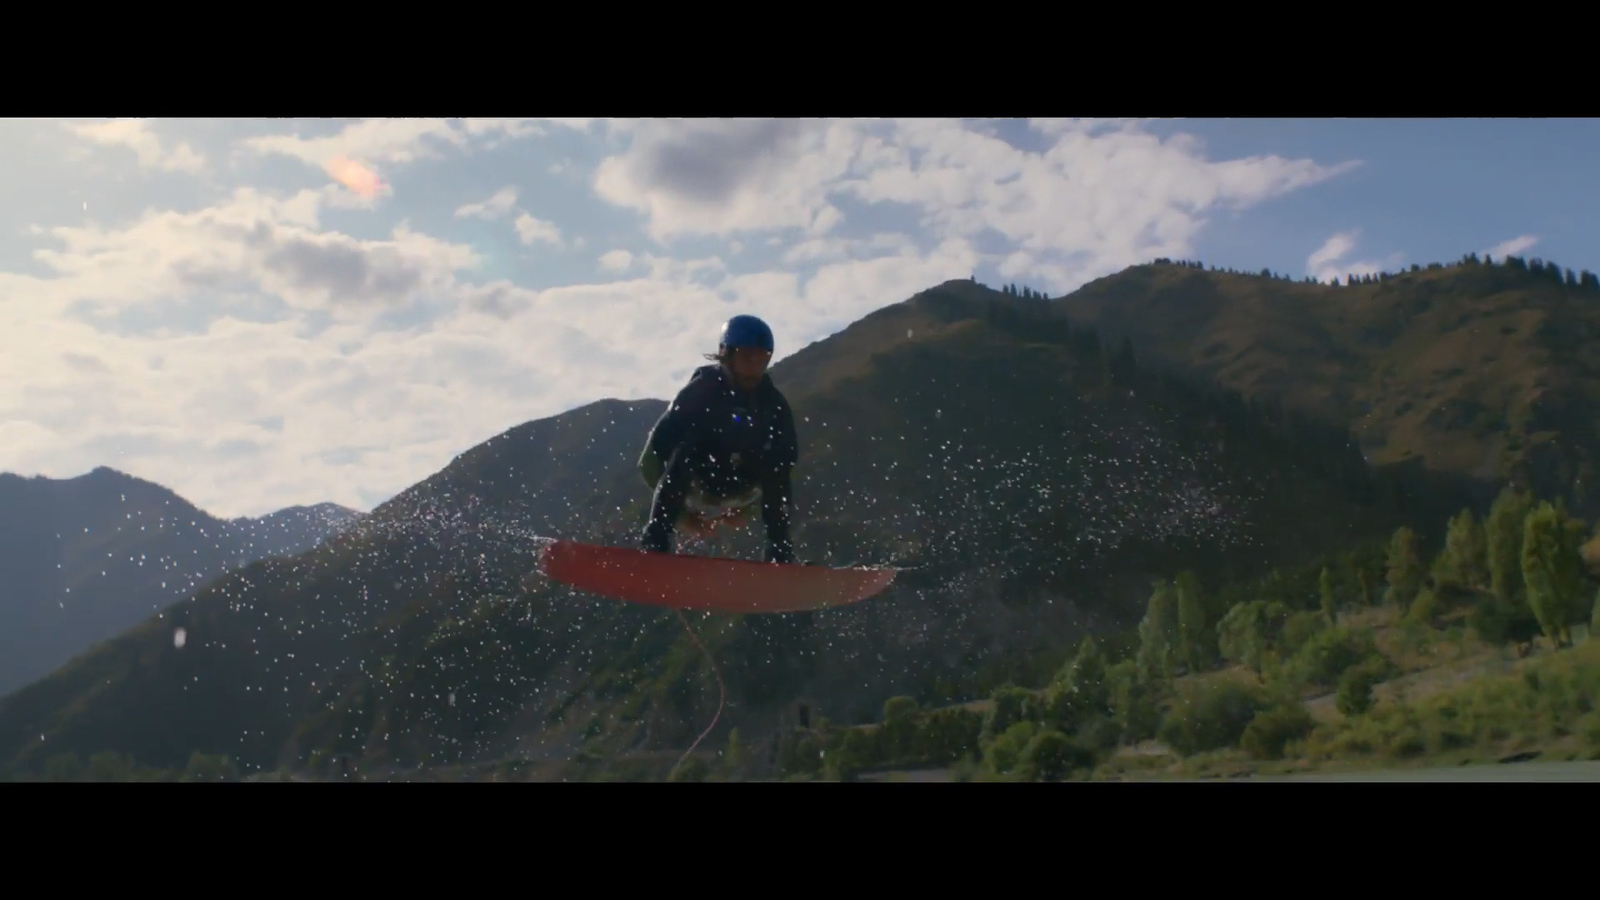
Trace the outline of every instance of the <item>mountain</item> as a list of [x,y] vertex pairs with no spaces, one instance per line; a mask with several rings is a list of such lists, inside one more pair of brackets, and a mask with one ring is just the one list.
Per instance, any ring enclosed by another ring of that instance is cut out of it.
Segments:
[[249,554],[256,546],[262,548],[265,555],[297,554],[318,544],[329,536],[364,518],[365,514],[333,503],[322,503],[309,506],[293,506],[258,517],[240,517],[227,520],[230,532],[240,537],[251,551],[246,553],[246,559],[260,558]]
[[1600,278],[1541,260],[1509,256],[1497,262],[1469,255],[1454,265],[1413,266],[1409,271],[1361,277],[1335,287],[1260,273],[1207,270],[1198,263],[1161,261],[1107,276],[1053,303],[1082,327],[1093,327],[1111,343],[1128,337],[1146,362],[1182,369],[1266,403],[1275,403],[1356,433],[1367,458],[1379,464],[1409,461],[1439,472],[1495,483],[1514,482],[1542,496],[1561,497],[1581,516],[1600,517]]
[[0,696],[40,677],[97,642],[112,637],[189,594],[212,577],[265,556],[304,552],[360,514],[330,504],[292,508],[261,517],[224,521],[207,514],[164,487],[102,466],[80,477],[60,480],[0,473]]
[[[1465,483],[1404,466],[1374,471],[1345,430],[1140,365],[1131,349],[1110,353],[1095,332],[1074,326],[1059,306],[957,280],[882,310],[774,365],[773,376],[793,402],[802,444],[796,541],[801,557],[824,562],[893,561],[909,567],[889,591],[862,606],[803,615],[693,618],[731,693],[720,727],[770,735],[799,699],[842,719],[868,716],[893,694],[949,699],[979,698],[1000,681],[1056,665],[1086,632],[1126,632],[1141,615],[1153,579],[1190,569],[1212,583],[1234,579],[1389,535],[1399,525],[1430,526],[1465,504]],[[369,768],[407,768],[511,754],[561,765],[583,754],[669,763],[716,711],[716,682],[670,613],[588,597],[526,577],[541,540],[551,536],[634,544],[648,495],[633,466],[662,401],[604,401],[514,428],[471,450],[347,530],[297,557],[256,561],[0,702],[0,764],[32,771],[57,754],[117,751],[151,766],[180,766],[195,752],[228,754],[250,769],[305,766],[329,754],[351,754]],[[698,551],[753,556],[762,536],[750,533]]]

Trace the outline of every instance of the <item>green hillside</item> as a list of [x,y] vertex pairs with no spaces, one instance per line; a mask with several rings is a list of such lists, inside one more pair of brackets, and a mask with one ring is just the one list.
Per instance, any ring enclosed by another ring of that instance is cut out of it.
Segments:
[[1544,496],[1564,496],[1582,516],[1600,516],[1600,279],[1542,261],[1510,257],[1494,262],[1469,257],[1453,265],[1431,265],[1331,286],[1264,274],[1207,270],[1197,263],[1160,263],[1130,268],[1054,302],[1076,322],[1096,328],[1112,342],[1128,335],[1146,361],[1190,371],[1263,402],[1276,403],[1354,431],[1368,459],[1377,464],[1415,460],[1437,471],[1499,483],[1510,479]]

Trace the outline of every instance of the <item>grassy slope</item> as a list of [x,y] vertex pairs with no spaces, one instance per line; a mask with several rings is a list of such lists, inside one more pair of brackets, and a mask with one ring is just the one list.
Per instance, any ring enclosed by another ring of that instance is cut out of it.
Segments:
[[1466,263],[1400,274],[1374,283],[1333,287],[1169,265],[1141,266],[1097,281],[1056,303],[1113,341],[1129,334],[1141,358],[1189,367],[1253,397],[1278,396],[1286,408],[1305,409],[1329,421],[1352,424],[1372,462],[1381,464],[1421,458],[1431,468],[1484,478],[1521,475],[1541,493],[1575,485],[1580,509],[1590,510],[1600,497],[1591,486],[1598,476],[1594,449],[1600,431],[1600,293],[1507,265]]

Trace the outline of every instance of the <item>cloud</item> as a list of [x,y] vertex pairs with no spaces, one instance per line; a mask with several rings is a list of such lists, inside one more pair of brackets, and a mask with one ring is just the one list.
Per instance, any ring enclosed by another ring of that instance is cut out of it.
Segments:
[[1314,273],[1323,269],[1328,265],[1342,259],[1354,248],[1358,231],[1351,231],[1334,234],[1307,258],[1308,273]]
[[471,203],[458,207],[454,213],[455,217],[476,217],[490,220],[502,217],[515,207],[518,192],[514,186],[508,186],[498,191],[488,199],[479,203]]
[[514,211],[518,213],[512,223],[512,227],[522,244],[529,245],[544,243],[560,248],[581,249],[585,242],[581,237],[569,242],[564,238],[561,228],[554,222],[539,218],[524,210],[516,203],[518,192],[514,186],[508,186],[498,191],[486,201],[462,205],[455,212],[455,217],[474,217],[490,220],[504,218]]
[[560,228],[551,222],[537,218],[525,212],[517,216],[513,224],[519,239],[525,244],[532,244],[538,242],[550,243],[558,247],[563,246],[563,240]]
[[100,122],[77,122],[63,123],[64,127],[76,135],[103,146],[124,148],[133,151],[141,168],[175,172],[198,173],[204,169],[206,159],[187,143],[180,142],[169,149],[151,129],[147,120],[112,120]]
[[[648,233],[656,240],[778,231],[815,240],[837,233],[848,203],[913,212],[936,240],[1005,241],[1012,248],[991,258],[1008,274],[1062,294],[1090,279],[1157,256],[1184,257],[1211,213],[1243,209],[1333,179],[1359,164],[1353,160],[1330,165],[1269,155],[1219,161],[1208,160],[1196,140],[1182,135],[1164,140],[1144,131],[1141,120],[1035,120],[1032,129],[1052,140],[1044,150],[1034,153],[958,121],[916,120],[644,122],[634,127],[627,149],[604,160],[596,170],[594,189],[604,201],[642,213]],[[819,243],[795,252],[797,260],[828,245]]]
[[1507,256],[1520,254],[1536,245],[1540,239],[1536,236],[1530,235],[1523,235],[1504,241],[1487,250],[1482,252],[1484,256],[1501,259]]
[[333,134],[311,137],[299,135],[268,135],[248,138],[239,142],[240,149],[250,154],[285,156],[319,168],[334,158],[362,159],[398,165],[442,157],[444,149],[464,150],[473,140],[502,134],[521,136],[538,132],[535,120],[513,119],[464,120],[395,118],[361,120],[348,124]]
[[[754,312],[774,325],[779,360],[880,307],[987,265],[1055,296],[1099,275],[1160,254],[1182,259],[1209,218],[1332,179],[1349,166],[1267,156],[1213,161],[1191,139],[1155,139],[1138,120],[1036,122],[1030,151],[1000,139],[1001,127],[937,121],[544,121],[515,119],[216,125],[245,157],[298,160],[320,184],[286,166],[239,167],[213,177],[237,180],[180,195],[165,180],[103,222],[57,215],[52,196],[17,214],[32,256],[0,267],[0,470],[68,476],[106,464],[164,483],[218,514],[243,515],[324,499],[364,508],[430,475],[467,448],[514,425],[601,398],[671,397],[734,312]],[[387,183],[420,161],[430,162],[430,191],[389,191]],[[598,256],[523,251],[544,240],[569,252],[588,243],[611,249]],[[499,241],[467,226],[480,217],[509,225]],[[371,210],[348,227],[334,211],[356,205]],[[590,142],[524,140],[565,131]],[[519,141],[465,165],[456,157]],[[572,173],[590,173],[592,192],[573,189]],[[1353,252],[1352,243],[1321,262],[1332,265]]]
[[600,266],[605,270],[616,272],[626,271],[631,265],[633,258],[629,251],[621,249],[616,249],[603,254],[599,259]]
[[857,143],[855,123],[820,123],[807,120],[653,121],[635,123],[628,151],[603,160],[595,172],[594,190],[606,201],[645,213],[649,235],[660,241],[682,235],[725,235],[737,231],[795,227],[824,232],[838,221],[827,195],[829,186],[845,174]]
[[297,309],[354,312],[372,304],[393,306],[449,283],[455,272],[475,267],[479,259],[471,249],[397,227],[386,239],[366,240],[318,229],[319,210],[327,193],[305,190],[285,198],[242,187],[218,204],[190,212],[148,212],[124,227],[60,226],[46,230],[59,248],[37,250],[33,257],[55,275],[47,278],[0,273],[0,302],[12,300],[64,315],[69,309],[110,314],[137,305],[169,305],[195,295],[269,295]]
[[1350,260],[1346,258],[1356,246],[1360,233],[1359,229],[1333,234],[1307,258],[1307,273],[1320,282],[1338,282],[1346,279],[1351,275],[1360,276],[1378,274],[1385,271],[1396,271],[1404,262],[1404,253],[1394,253],[1382,261],[1364,260]]

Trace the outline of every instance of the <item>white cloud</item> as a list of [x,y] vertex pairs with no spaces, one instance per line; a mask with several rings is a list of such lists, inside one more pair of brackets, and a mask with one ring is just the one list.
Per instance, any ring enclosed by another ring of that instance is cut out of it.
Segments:
[[[1065,294],[1085,281],[1156,256],[1187,256],[1208,215],[1224,209],[1240,210],[1338,176],[1356,163],[1327,164],[1269,156],[1219,161],[1207,160],[1196,141],[1181,135],[1164,141],[1144,131],[1140,120],[1034,121],[1033,128],[1054,140],[1044,152],[1029,152],[957,121],[920,120],[821,122],[806,120],[639,123],[626,150],[601,162],[593,186],[607,202],[644,213],[649,234],[658,240],[790,229],[814,239],[837,233],[844,201],[902,205],[917,211],[936,239],[999,237],[1013,246],[996,260],[1008,274]],[[812,243],[793,251],[797,262],[829,245]]]
[[1358,231],[1336,233],[1308,257],[1307,262],[1308,273],[1317,273],[1330,264],[1342,259],[1354,248]]
[[1307,273],[1320,282],[1341,282],[1352,276],[1374,275],[1386,271],[1396,271],[1404,262],[1404,253],[1394,253],[1382,261],[1368,260],[1351,260],[1347,258],[1356,245],[1360,234],[1359,229],[1333,234],[1307,258]]
[[550,244],[558,248],[582,249],[586,242],[580,235],[570,242],[566,240],[560,227],[555,223],[535,216],[524,210],[516,203],[518,192],[514,186],[506,186],[483,202],[466,204],[457,208],[454,214],[457,218],[474,217],[490,220],[504,218],[513,212],[517,213],[511,225],[522,245],[531,245],[538,243]]
[[86,304],[112,315],[128,307],[219,294],[260,294],[283,299],[290,307],[366,314],[370,304],[404,303],[448,283],[454,272],[474,266],[478,260],[474,251],[396,226],[386,240],[362,240],[318,229],[319,207],[327,192],[305,191],[283,198],[241,187],[218,205],[191,212],[148,212],[123,228],[60,226],[47,230],[61,248],[36,250],[35,259],[56,273],[54,278],[0,274],[0,300],[12,299],[60,313],[73,303]]
[[498,191],[485,201],[463,205],[457,208],[454,214],[457,217],[477,217],[485,219],[495,219],[505,215],[515,207],[518,192],[514,186],[507,186]]
[[71,122],[62,124],[72,133],[100,145],[131,150],[142,168],[179,172],[196,173],[202,171],[205,165],[204,157],[185,142],[180,142],[169,149],[157,134],[153,133],[147,120],[111,120],[94,122]]
[[297,159],[311,166],[322,167],[328,160],[338,157],[397,165],[403,165],[426,159],[440,159],[446,149],[465,150],[476,139],[528,136],[541,133],[537,119],[480,119],[450,120],[444,119],[380,118],[362,120],[350,123],[334,134],[310,137],[299,135],[269,135],[250,138],[238,142],[242,150],[259,155],[279,155]]
[[[40,199],[27,267],[0,265],[0,470],[69,476],[105,463],[169,485],[213,512],[231,516],[326,500],[366,507],[434,473],[459,452],[511,426],[603,397],[669,397],[715,343],[718,328],[734,312],[756,312],[774,325],[779,360],[879,307],[987,265],[1052,294],[1149,256],[1184,257],[1209,215],[1269,199],[1333,176],[1341,167],[1269,157],[1213,162],[1191,140],[1156,140],[1136,121],[1035,123],[1048,148],[1030,153],[955,122],[853,120],[763,123],[489,120],[382,120],[308,125],[295,134],[259,134],[233,143],[247,155],[293,158],[330,180],[307,190],[292,172],[283,181],[224,184],[221,194],[150,194],[120,220],[63,219]],[[388,178],[424,159],[437,164],[431,191],[389,191]],[[157,166],[174,154],[139,125],[122,135]],[[473,160],[469,179],[455,157],[515,138],[517,146]],[[524,251],[542,240],[571,251],[589,244],[612,249],[601,255]],[[597,197],[573,194],[570,172],[591,173]],[[281,167],[262,166],[215,177],[281,177]],[[510,225],[499,237],[468,226],[477,216]],[[574,133],[592,140],[587,157],[570,146]],[[338,209],[369,209],[348,228]],[[649,236],[685,244],[637,249]],[[521,140],[566,129],[562,141]],[[616,209],[642,213],[637,230]]]
[[563,244],[561,229],[552,222],[537,218],[527,213],[522,213],[515,219],[514,226],[520,240],[525,244],[532,244],[536,242],[550,243],[559,247]]
[[1497,259],[1502,259],[1507,256],[1520,254],[1536,245],[1540,241],[1538,237],[1530,235],[1522,235],[1515,238],[1504,241],[1487,250],[1483,251],[1483,255]]

